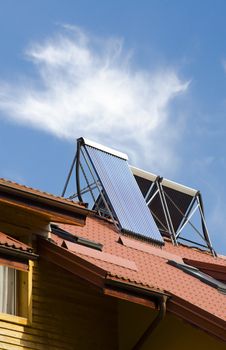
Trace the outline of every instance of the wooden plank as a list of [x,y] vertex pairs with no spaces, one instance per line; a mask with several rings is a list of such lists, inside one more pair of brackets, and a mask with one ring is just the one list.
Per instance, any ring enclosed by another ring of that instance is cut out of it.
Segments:
[[8,267],[23,271],[26,271],[27,272],[29,268],[28,265],[28,263],[24,263],[20,262],[7,259],[5,259],[2,257],[0,257],[0,265],[8,266]]
[[[74,336],[74,334],[70,331],[71,332],[66,332],[63,330],[57,330],[56,328],[52,329],[44,324],[42,319],[41,326],[41,328],[39,324],[34,322],[31,327],[24,327],[23,329],[19,326],[15,324],[5,323],[0,321],[0,334],[3,334],[8,335],[14,337],[18,337],[20,340],[21,336],[22,336],[30,340],[33,339],[40,338],[52,340],[57,341],[57,344],[66,342],[65,341],[65,336],[67,340],[66,344],[73,344]],[[73,320],[70,321],[73,323]]]
[[[24,341],[28,341],[30,345],[30,343],[35,343],[41,345],[45,345],[46,343],[46,339],[48,338],[52,345],[58,347],[59,345],[59,339],[51,337],[47,332],[45,335],[45,336],[39,332],[40,333],[36,335],[30,334],[23,332],[18,332],[6,329],[0,329],[0,337],[3,336],[9,337],[13,339],[19,339]],[[64,347],[64,349],[70,348],[71,347],[70,343],[66,342],[64,338],[64,341],[63,342],[61,338],[61,343]],[[14,342],[16,341],[12,340],[12,344],[16,343]]]
[[[33,350],[33,348],[23,346],[22,344],[21,346],[15,345],[10,344],[12,343],[7,343],[5,340],[3,344],[3,340],[2,342],[0,337],[1,350]],[[43,350],[45,349],[40,349]]]
[[[12,336],[11,337],[21,338],[22,336],[30,340],[35,339],[36,337],[45,339],[47,338],[62,342],[62,332],[57,332],[56,334],[56,328],[53,332],[44,325],[42,329],[37,328],[37,326],[35,329],[35,323],[33,323],[32,327],[21,327],[18,325],[0,321],[0,334]],[[69,334],[69,337],[67,334],[67,338],[69,343],[71,342],[71,338],[73,338],[73,334]]]
[[116,290],[108,288],[105,288],[104,290],[104,294],[118,299],[124,300],[137,304],[145,306],[152,309],[156,309],[156,304],[148,298],[138,296],[128,293],[121,291]]
[[[27,349],[38,350],[42,350],[46,349],[47,345],[49,350],[62,350],[61,344],[60,346],[53,345],[55,344],[48,345],[47,342],[45,344],[41,344],[36,342],[27,341],[22,339],[14,338],[12,338],[8,336],[0,335],[0,342],[1,346],[5,346],[5,344],[10,344],[11,348],[9,349],[15,349],[15,346],[20,347],[19,349]],[[70,349],[72,348],[70,347],[66,348],[65,349],[65,350]]]

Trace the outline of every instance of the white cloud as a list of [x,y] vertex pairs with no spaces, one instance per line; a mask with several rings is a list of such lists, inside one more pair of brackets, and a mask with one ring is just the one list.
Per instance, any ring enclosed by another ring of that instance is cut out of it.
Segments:
[[43,43],[33,44],[26,53],[28,58],[35,65],[40,81],[34,80],[32,84],[28,79],[8,85],[4,83],[0,84],[0,113],[17,122],[50,132],[61,138],[74,139],[83,136],[127,152],[134,163],[150,168],[163,170],[170,167],[177,159],[175,148],[177,144],[180,126],[172,125],[170,109],[172,100],[179,95],[187,90],[189,83],[181,80],[175,70],[165,67],[154,72],[132,66],[131,54],[124,51],[122,40],[112,38],[108,39],[94,38],[78,28],[66,26],[66,31]]

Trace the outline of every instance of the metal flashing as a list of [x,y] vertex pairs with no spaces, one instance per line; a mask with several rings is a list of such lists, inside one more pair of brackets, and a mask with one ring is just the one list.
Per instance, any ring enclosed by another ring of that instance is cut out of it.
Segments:
[[172,260],[172,259],[178,262],[179,263],[183,263],[183,259],[179,256],[166,251],[162,248],[158,248],[145,243],[139,242],[138,240],[134,240],[120,235],[119,242],[120,243],[127,247],[134,249],[153,255],[160,257],[166,260]]

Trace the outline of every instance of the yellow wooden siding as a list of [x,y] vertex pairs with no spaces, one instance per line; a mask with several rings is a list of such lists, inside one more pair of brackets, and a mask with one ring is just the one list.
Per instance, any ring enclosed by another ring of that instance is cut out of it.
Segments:
[[[99,292],[57,266],[43,261],[35,262],[33,271],[32,316],[31,327],[13,323],[7,322],[0,319],[0,349],[15,350],[95,350],[115,349],[130,350],[156,315],[156,311],[124,301],[119,301],[105,297]],[[167,315],[165,319],[150,337],[142,349],[192,349],[197,347],[201,350],[212,349],[222,350],[226,348],[225,344],[173,316]]]
[[[165,318],[148,338],[145,344],[143,345],[142,350],[160,349],[175,350],[189,350],[193,349],[204,350],[226,350],[226,344],[222,341],[214,337],[209,335],[196,327],[194,327],[187,323],[172,315],[167,313]],[[119,350],[131,350],[135,345],[144,332],[157,315],[157,311],[138,305],[123,301],[120,301],[118,311],[119,323]]]
[[48,350],[103,349],[117,349],[117,307],[116,303],[113,299],[104,297],[101,293],[93,289],[77,279],[71,274],[59,268],[54,265],[43,261],[34,264],[33,273],[32,314],[32,322],[31,326],[25,326],[0,320],[0,349],[20,350],[25,349]]

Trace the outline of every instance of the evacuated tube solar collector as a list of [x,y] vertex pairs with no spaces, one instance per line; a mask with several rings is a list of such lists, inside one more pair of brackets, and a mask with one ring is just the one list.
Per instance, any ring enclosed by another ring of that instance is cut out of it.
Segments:
[[128,158],[126,154],[108,148],[83,138],[77,139],[77,159],[76,164],[77,172],[77,186],[78,196],[82,201],[82,195],[79,182],[79,173],[81,165],[81,155],[86,162],[87,167],[99,192],[97,200],[101,202],[108,214],[116,224],[121,232],[141,237],[144,239],[150,240],[159,245],[163,245],[164,241],[153,218],[128,164]]
[[[62,193],[63,198],[68,190],[70,180],[74,169],[76,173],[76,187],[77,191],[72,195],[68,198],[72,200],[75,199],[87,204],[88,208],[93,210],[100,216],[111,219],[119,231],[125,234],[149,241],[160,246],[164,245],[164,241],[162,236],[170,237],[173,244],[177,245],[180,240],[188,243],[209,250],[215,257],[216,255],[211,243],[205,219],[202,198],[200,192],[196,190],[174,182],[137,168],[129,166],[127,155],[84,138],[77,139],[77,151],[74,158]],[[181,235],[182,230],[188,223],[202,241],[201,245],[198,240],[193,241]],[[202,228],[200,232],[190,220],[195,212],[199,210]]]

